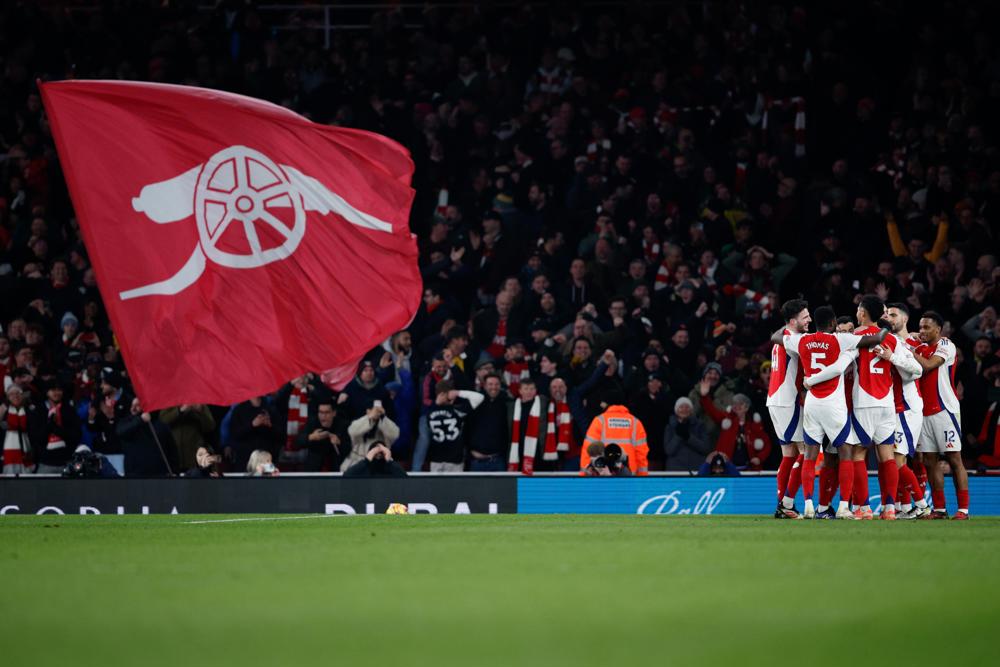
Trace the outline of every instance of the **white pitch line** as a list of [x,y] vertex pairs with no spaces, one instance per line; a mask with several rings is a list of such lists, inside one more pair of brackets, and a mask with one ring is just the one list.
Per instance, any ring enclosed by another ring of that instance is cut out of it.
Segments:
[[[271,521],[294,520],[308,519],[327,518],[338,516],[337,514],[321,514],[319,515],[291,516],[292,517],[257,517],[237,518],[219,519],[186,521],[182,523],[191,525],[198,524],[229,523],[236,522],[259,521]],[[341,514],[339,516],[347,516]]]

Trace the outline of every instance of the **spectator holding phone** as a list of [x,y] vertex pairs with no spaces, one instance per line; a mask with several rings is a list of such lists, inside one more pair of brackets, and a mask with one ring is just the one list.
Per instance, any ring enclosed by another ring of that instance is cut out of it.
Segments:
[[246,468],[248,476],[255,477],[275,477],[279,476],[280,472],[273,462],[273,458],[270,452],[263,450],[255,450],[250,457]]
[[277,456],[284,445],[284,439],[277,426],[278,420],[274,408],[260,397],[255,397],[234,407],[230,423],[230,436],[228,445],[223,453],[234,469],[239,470],[245,468],[252,452],[256,450],[270,451],[273,456]]
[[333,400],[320,400],[316,408],[316,415],[311,417],[304,430],[298,436],[298,446],[309,451],[304,470],[310,472],[324,470],[340,470],[343,462],[351,451],[350,438],[346,429],[345,420],[339,413],[338,407]]
[[196,456],[197,465],[185,472],[184,476],[188,478],[202,479],[207,478],[222,478],[222,474],[219,465],[222,460],[221,456],[217,454],[209,446],[202,446],[197,449]]
[[391,443],[399,437],[399,427],[387,416],[381,400],[375,400],[373,404],[364,414],[353,421],[348,427],[351,446],[350,452],[341,464],[340,471],[345,471],[354,464],[365,458],[372,444],[376,442]]

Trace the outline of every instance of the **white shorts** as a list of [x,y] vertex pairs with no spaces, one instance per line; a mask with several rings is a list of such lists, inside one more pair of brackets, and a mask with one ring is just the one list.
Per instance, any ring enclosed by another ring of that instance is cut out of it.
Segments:
[[831,445],[838,447],[846,443],[851,431],[851,421],[846,406],[823,403],[807,403],[803,410],[803,438],[805,443],[811,445],[822,445],[825,436]]
[[960,427],[959,417],[945,410],[924,418],[919,441],[917,447],[917,451],[942,454],[950,452],[957,452],[961,451],[962,436]]
[[854,431],[861,444],[866,446],[872,444],[895,444],[896,422],[897,422],[894,407],[881,407],[867,407],[855,408],[852,417]]
[[849,410],[848,413],[849,428],[843,444],[854,445],[858,445],[860,442],[854,425],[853,412]]
[[907,410],[896,414],[897,421],[896,426],[895,453],[907,456],[914,456],[917,444],[920,440],[923,420],[922,410]]
[[803,442],[802,410],[797,401],[794,406],[769,406],[768,408],[772,423],[779,443],[784,445]]

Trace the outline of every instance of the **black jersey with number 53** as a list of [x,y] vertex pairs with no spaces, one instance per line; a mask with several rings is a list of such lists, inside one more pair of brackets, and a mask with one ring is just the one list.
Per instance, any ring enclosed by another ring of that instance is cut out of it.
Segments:
[[430,443],[428,459],[433,462],[463,463],[464,459],[464,428],[467,417],[472,409],[468,401],[459,398],[453,405],[434,405],[427,416],[430,433]]

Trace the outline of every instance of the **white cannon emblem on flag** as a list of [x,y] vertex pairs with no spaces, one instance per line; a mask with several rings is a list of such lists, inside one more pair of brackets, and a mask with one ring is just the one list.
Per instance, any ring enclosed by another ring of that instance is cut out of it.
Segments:
[[[222,266],[239,269],[251,269],[288,258],[295,252],[305,233],[307,211],[338,214],[348,222],[365,228],[392,233],[391,224],[358,210],[317,180],[288,165],[278,165],[266,155],[245,146],[232,146],[215,153],[207,162],[168,180],[146,185],[132,201],[132,208],[159,224],[176,222],[194,215],[200,239],[189,259],[177,273],[162,281],[120,292],[121,300],[145,296],[177,294],[198,280],[206,267],[206,258]],[[218,246],[228,227],[235,224],[241,226],[249,246],[248,253],[231,252]],[[283,239],[276,247],[263,248],[256,225],[264,225]],[[290,224],[274,214],[277,208],[291,208],[293,215]]]

